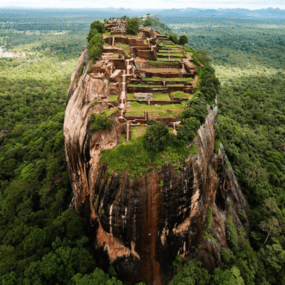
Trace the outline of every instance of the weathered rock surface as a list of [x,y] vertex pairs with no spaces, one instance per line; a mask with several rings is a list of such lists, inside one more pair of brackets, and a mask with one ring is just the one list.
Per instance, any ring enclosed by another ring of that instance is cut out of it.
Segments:
[[[239,212],[243,212],[248,216],[249,206],[240,188],[232,170],[226,167],[226,155],[224,150],[221,146],[219,154],[214,153],[215,136],[214,125],[217,119],[218,110],[210,110],[205,124],[198,130],[197,135],[193,142],[198,148],[198,152],[190,156],[178,175],[171,165],[163,165],[161,171],[154,169],[138,180],[130,178],[129,173],[106,175],[107,165],[98,165],[101,150],[115,147],[119,141],[124,130],[116,117],[112,130],[92,132],[88,129],[90,112],[99,112],[107,106],[103,104],[93,105],[94,99],[109,95],[108,83],[103,80],[93,78],[91,74],[86,74],[89,63],[78,82],[78,71],[82,62],[86,56],[86,50],[81,55],[72,77],[69,91],[64,124],[65,148],[70,177],[74,193],[73,203],[75,210],[81,212],[91,224],[94,245],[102,257],[102,264],[109,262],[116,268],[120,278],[132,284],[141,281],[151,284],[166,284],[172,279],[172,263],[177,254],[187,257],[194,257],[201,260],[209,270],[213,270],[221,261],[221,248],[227,247],[226,228],[226,217],[231,214],[236,225],[242,226],[249,232],[249,223],[247,218],[240,217]],[[211,206],[213,210],[210,227],[206,236],[207,215]],[[194,246],[201,248],[197,253]]]

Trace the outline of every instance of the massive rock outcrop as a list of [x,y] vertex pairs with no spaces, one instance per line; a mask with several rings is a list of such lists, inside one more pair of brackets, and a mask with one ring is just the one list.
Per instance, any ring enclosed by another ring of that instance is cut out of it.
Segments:
[[[101,131],[90,131],[90,113],[98,113],[107,106],[110,87],[107,78],[98,78],[91,73],[86,73],[92,61],[87,61],[87,50],[84,50],[71,79],[64,125],[65,149],[69,172],[74,194],[73,205],[76,211],[80,212],[89,221],[94,245],[101,257],[100,264],[110,263],[117,269],[118,277],[132,284],[141,281],[151,284],[167,284],[171,279],[173,272],[172,263],[177,255],[199,259],[211,272],[221,261],[221,248],[228,247],[226,233],[226,217],[231,214],[235,224],[249,231],[248,211],[249,206],[228,163],[224,149],[220,147],[219,153],[215,153],[215,135],[214,126],[217,121],[218,109],[210,109],[205,124],[201,126],[193,143],[198,149],[197,153],[191,153],[179,174],[171,164],[163,165],[160,171],[154,168],[139,179],[131,179],[128,172],[107,174],[108,166],[98,164],[101,151],[115,147],[119,143],[122,133],[126,132],[126,125],[119,123],[119,116],[113,115],[114,123],[112,129]],[[85,61],[85,68],[81,77],[79,73],[83,61]],[[100,99],[102,104],[93,104]],[[108,69],[102,60],[101,65]]]

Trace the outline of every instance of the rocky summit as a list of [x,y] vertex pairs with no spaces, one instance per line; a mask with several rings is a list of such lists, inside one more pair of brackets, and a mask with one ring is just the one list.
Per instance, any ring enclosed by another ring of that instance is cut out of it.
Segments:
[[[98,40],[95,44],[90,41],[88,47],[84,49],[72,74],[64,120],[65,153],[74,195],[72,206],[85,217],[89,224],[90,236],[100,257],[99,263],[102,267],[112,264],[116,270],[119,278],[130,284],[141,282],[148,284],[167,284],[173,276],[172,264],[177,255],[202,261],[205,267],[212,272],[221,262],[221,250],[228,247],[226,228],[226,220],[230,216],[235,225],[244,228],[245,234],[249,235],[250,227],[248,218],[249,205],[238,183],[219,138],[216,125],[218,115],[216,91],[214,87],[206,89],[212,71],[205,61],[197,59],[194,49],[175,44],[167,37],[149,27],[140,25],[137,32],[130,30],[125,20],[116,19],[106,22],[104,31],[98,35]],[[154,132],[154,139],[150,139],[155,126],[167,132],[160,137]],[[102,41],[100,56],[96,58],[97,44]],[[191,140],[188,133],[197,125]],[[156,149],[157,142],[164,146]]]

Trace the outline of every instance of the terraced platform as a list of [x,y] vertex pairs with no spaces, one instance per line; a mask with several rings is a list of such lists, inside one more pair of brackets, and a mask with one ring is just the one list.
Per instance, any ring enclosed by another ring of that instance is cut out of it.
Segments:
[[[180,123],[176,117],[186,108],[186,102],[192,98],[198,78],[196,72],[197,66],[194,65],[190,54],[184,51],[181,47],[177,46],[167,37],[149,27],[139,26],[139,33],[135,35],[128,32],[126,28],[127,21],[118,19],[116,20],[110,20],[106,25],[106,31],[103,35],[104,43],[104,50],[102,54],[101,68],[109,66],[110,95],[103,99],[103,102],[108,102],[108,108],[112,111],[117,108],[117,113],[112,112],[113,116],[118,116],[121,123],[129,125],[127,129],[128,134],[126,136],[127,140],[132,137],[133,129],[138,126],[148,127],[147,122],[150,119],[155,119],[175,127],[175,125]],[[96,77],[100,76],[96,63],[91,72]]]

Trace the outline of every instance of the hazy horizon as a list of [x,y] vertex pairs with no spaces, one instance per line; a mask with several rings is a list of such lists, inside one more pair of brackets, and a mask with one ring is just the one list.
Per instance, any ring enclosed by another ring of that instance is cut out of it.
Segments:
[[106,2],[94,3],[94,1],[88,0],[84,1],[83,3],[78,1],[56,0],[49,0],[51,1],[44,0],[40,2],[33,0],[24,1],[6,0],[5,3],[0,3],[0,8],[15,8],[38,9],[70,9],[68,8],[77,9],[108,9],[113,8],[117,9],[124,8],[122,9],[143,10],[161,10],[177,8],[182,9],[192,8],[199,9],[243,9],[256,10],[272,8],[277,8],[285,10],[285,3],[281,0],[274,0],[270,2],[263,0],[243,0],[237,1],[225,0],[221,0],[218,2],[209,0],[205,1],[199,0],[195,1],[181,0],[176,1],[164,0],[146,0],[142,2],[135,2],[128,0],[114,0],[107,6]]

